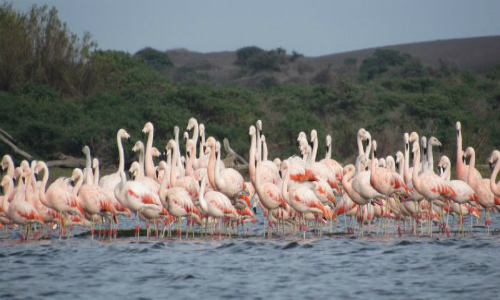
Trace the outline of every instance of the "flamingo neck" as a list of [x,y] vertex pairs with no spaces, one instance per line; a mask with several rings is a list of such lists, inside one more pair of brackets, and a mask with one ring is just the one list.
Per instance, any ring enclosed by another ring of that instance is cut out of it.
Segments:
[[410,162],[409,155],[409,142],[407,142],[405,143],[404,162],[404,169],[403,174],[404,172],[404,178],[405,182],[409,182],[411,179],[412,175],[409,170],[409,160]]
[[81,174],[78,178],[78,180],[74,187],[72,192],[74,196],[77,196],[80,189],[83,183],[83,174]]
[[288,188],[290,173],[290,168],[289,165],[286,169],[283,180],[282,185],[282,195],[284,200],[289,204],[290,204],[289,194],[288,192]]
[[477,185],[476,179],[474,175],[475,167],[475,153],[473,150],[471,156],[470,160],[468,176],[468,184],[474,189]]
[[[32,180],[31,179],[31,175],[30,175],[26,177],[25,190],[25,201],[28,203],[32,204],[33,202],[33,195],[31,192],[30,188],[29,188],[31,184]],[[34,190],[33,191],[34,193]]]
[[[178,152],[177,146],[176,146],[171,150],[173,151],[172,156],[172,163],[170,171],[170,185],[173,186],[174,186],[177,180],[176,168],[177,166],[176,167],[178,156],[177,158]],[[166,175],[167,174],[163,175],[166,176]]]
[[215,147],[211,147],[210,151],[209,162],[207,168],[207,173],[210,185],[211,185],[214,190],[217,190],[215,182],[215,168],[216,160]]
[[13,193],[14,189],[12,178],[12,177],[9,176],[9,181],[7,186],[5,190],[4,191],[4,197],[2,205],[2,208],[5,214],[8,214],[9,208],[9,204],[10,204],[8,199],[10,198]]
[[7,164],[8,162],[7,175],[13,178],[15,174],[15,169],[14,164],[11,157],[9,156],[8,155]]
[[318,138],[316,137],[313,143],[312,155],[311,156],[311,161],[314,162],[316,161],[316,157],[318,148]]
[[207,203],[204,198],[205,189],[206,183],[206,176],[203,176],[201,183],[199,194],[199,200],[201,208],[206,212],[208,211],[208,207]]
[[119,163],[118,172],[123,171],[124,173],[124,152],[121,138],[118,134],[117,136],[117,142],[119,153]]
[[143,146],[139,148],[139,158],[140,174],[141,172],[144,176],[145,161],[144,146],[142,145]]
[[226,183],[223,177],[220,176],[220,164],[222,163],[220,158],[221,156],[221,149],[217,155],[216,153],[216,156],[217,160],[215,164],[214,177],[215,183],[217,187],[217,190],[222,190],[225,188],[226,184]]
[[148,134],[148,138],[146,147],[145,152],[145,170],[146,176],[153,178],[156,178],[156,176],[152,154],[152,148],[153,142],[154,130],[152,127]]
[[368,158],[368,157],[371,152],[372,145],[371,141],[371,137],[369,137],[368,140],[368,145],[367,143],[365,154],[367,158]]
[[493,171],[492,172],[490,180],[490,186],[492,191],[495,195],[500,196],[500,188],[498,184],[496,182],[496,178],[500,170],[500,158],[498,158]]
[[91,158],[90,153],[87,153],[86,156],[86,160],[85,177],[85,183],[90,185],[91,183],[92,185],[92,175]]
[[166,194],[169,177],[167,173],[166,175],[167,170],[168,169],[164,168],[164,174],[161,183],[160,182],[159,194],[161,198],[165,198]]
[[256,164],[255,166],[256,158],[256,138],[255,134],[251,134],[251,142],[249,156],[249,174],[251,183],[255,186],[256,184]]
[[42,180],[42,182],[39,193],[39,197],[42,203],[43,204],[48,207],[50,207],[47,202],[46,199],[46,186],[48,181],[49,175],[49,171],[46,165],[44,164],[42,165],[44,173]]
[[462,178],[462,172],[464,172],[464,164],[462,160],[463,156],[462,143],[462,137],[461,128],[457,133],[457,140],[456,169],[456,174],[457,178]]
[[97,165],[94,169],[94,185],[96,185],[97,186],[99,182],[100,173],[99,169],[99,165]]
[[427,166],[428,170],[432,171],[434,174],[433,165],[433,148],[432,143],[429,142],[427,148]]
[[419,175],[420,167],[420,149],[418,149],[415,153],[413,164],[413,168],[412,181],[414,187],[417,191],[420,190],[420,179],[418,173]]
[[262,149],[263,153],[262,157],[263,155],[263,161],[267,161],[268,159],[268,152],[267,143],[263,142]]
[[358,157],[359,155],[363,155],[365,154],[363,146],[362,140],[360,135],[357,135],[357,139],[358,153]]
[[449,182],[451,179],[451,162],[448,167],[446,169],[444,174],[445,180]]
[[[201,158],[204,154],[205,138],[205,133],[203,130],[200,134],[201,138],[199,149],[199,158]],[[196,144],[195,147],[196,149]]]
[[260,131],[258,127],[256,127],[256,148],[257,146],[256,153],[256,160],[259,161],[261,160],[261,153],[262,145],[261,140]]

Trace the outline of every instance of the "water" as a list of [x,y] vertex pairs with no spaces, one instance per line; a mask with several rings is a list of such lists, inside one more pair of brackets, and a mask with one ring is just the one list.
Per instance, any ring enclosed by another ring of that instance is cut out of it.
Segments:
[[[144,236],[138,244],[133,238],[120,238],[112,242],[91,242],[89,236],[75,237],[65,240],[57,239],[19,242],[14,232],[0,240],[0,299],[7,299],[103,299],[209,299],[213,298],[284,299],[296,298],[389,299],[434,299],[443,297],[463,299],[480,298],[497,298],[500,278],[500,235],[486,236],[481,232],[465,237],[439,235],[433,238],[402,235],[358,237],[346,236],[324,236],[316,239],[311,235],[304,241],[296,236],[265,239],[258,235],[259,226],[254,226],[251,237],[224,238],[220,240],[202,237],[191,239],[148,239]],[[496,215],[492,224],[499,226],[500,220]],[[130,219],[127,226],[134,226]]]

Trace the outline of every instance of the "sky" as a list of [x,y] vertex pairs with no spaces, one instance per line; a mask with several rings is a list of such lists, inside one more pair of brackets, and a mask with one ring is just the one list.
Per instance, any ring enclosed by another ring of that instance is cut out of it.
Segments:
[[132,53],[149,46],[161,50],[184,48],[199,52],[232,51],[245,46],[255,45],[267,49],[281,47],[290,52],[294,50],[307,56],[316,56],[387,45],[444,39],[500,35],[500,1],[494,0],[428,0],[408,1],[384,0],[308,1],[288,0],[284,1],[264,0],[239,1],[235,0],[176,0],[114,0],[14,0],[13,7],[26,12],[34,3],[54,6],[58,9],[60,18],[67,23],[71,30],[80,35],[85,31],[89,31],[100,48],[126,51]]

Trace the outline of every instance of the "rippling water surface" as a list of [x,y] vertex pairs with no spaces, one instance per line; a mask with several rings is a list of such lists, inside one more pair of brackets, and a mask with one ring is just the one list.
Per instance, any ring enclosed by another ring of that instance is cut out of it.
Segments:
[[[20,242],[12,231],[9,236],[3,235],[0,242],[0,299],[90,299],[145,299],[160,298],[165,299],[248,298],[263,299],[286,298],[332,298],[399,299],[405,297],[413,299],[459,298],[468,299],[498,299],[500,280],[500,235],[486,236],[480,231],[471,236],[461,237],[439,235],[433,238],[402,235],[357,237],[347,236],[326,236],[301,240],[298,236],[278,237],[269,240],[258,236],[258,225],[251,237],[224,238],[215,241],[210,238],[180,239],[148,239],[143,237],[138,244],[133,238],[120,238],[112,242],[91,242],[88,236],[60,240],[56,239]],[[493,220],[498,227],[500,217]]]

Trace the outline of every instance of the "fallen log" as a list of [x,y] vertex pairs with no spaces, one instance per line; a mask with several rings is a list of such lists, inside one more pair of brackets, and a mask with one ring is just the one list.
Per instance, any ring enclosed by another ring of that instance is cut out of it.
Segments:
[[33,158],[33,156],[21,149],[11,141],[16,141],[9,134],[2,130],[0,132],[0,140],[2,141],[10,147],[13,151],[15,153],[22,156],[28,160],[32,160]]

